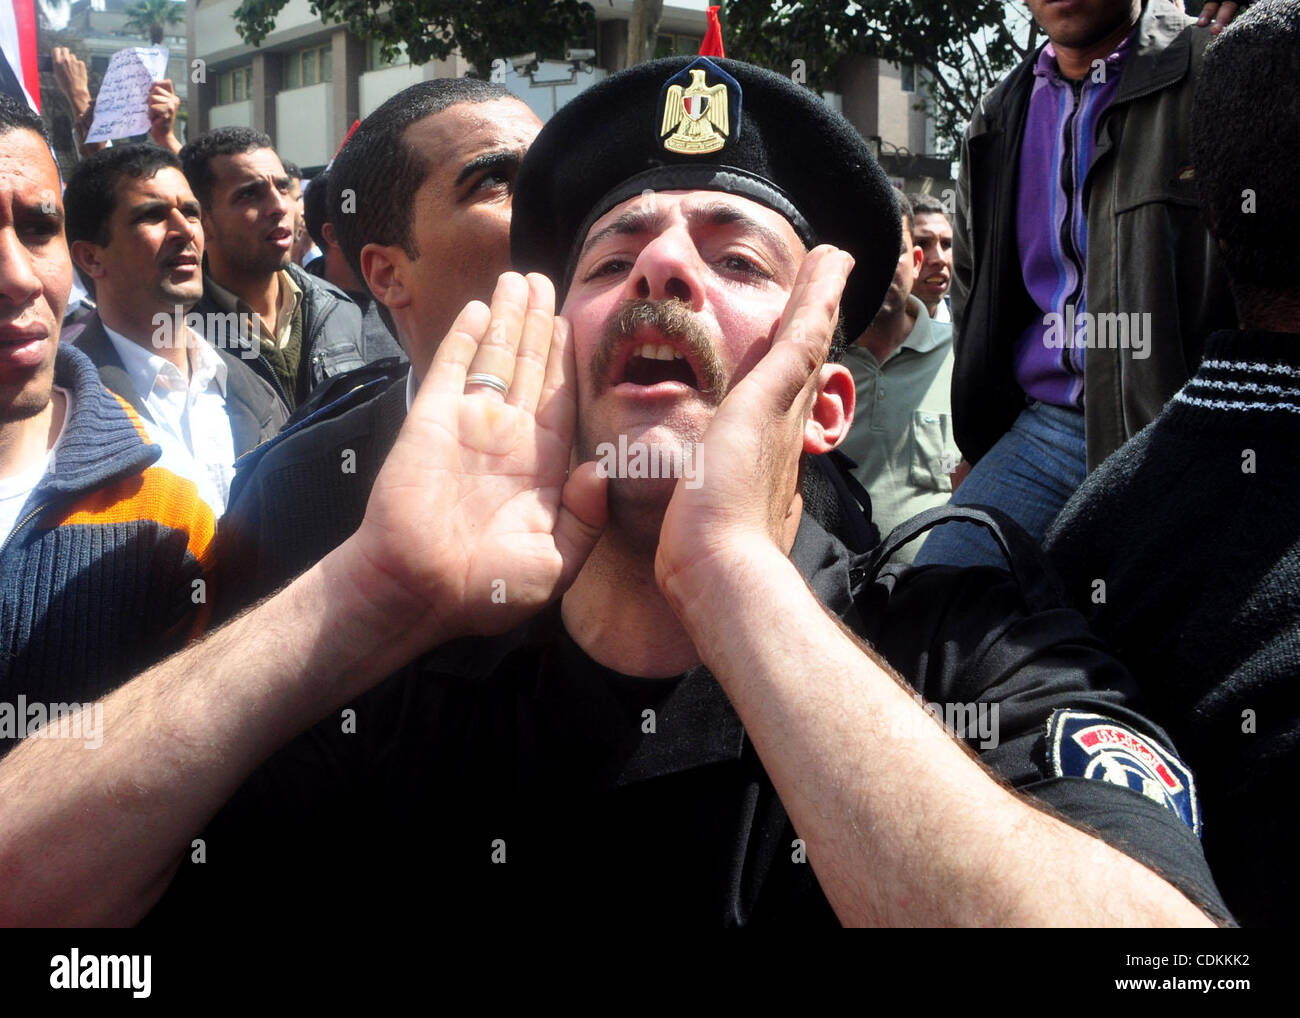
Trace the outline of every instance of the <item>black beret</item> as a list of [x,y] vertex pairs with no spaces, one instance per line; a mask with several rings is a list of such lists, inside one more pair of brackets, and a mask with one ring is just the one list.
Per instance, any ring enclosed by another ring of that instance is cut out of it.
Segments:
[[739,61],[698,57],[675,57],[640,64],[591,86],[563,107],[544,126],[523,161],[516,182],[511,233],[512,259],[517,270],[543,272],[555,282],[562,300],[570,282],[576,258],[591,224],[618,204],[647,190],[716,190],[748,197],[785,215],[806,244],[830,243],[851,253],[856,260],[840,308],[849,343],[873,320],[894,275],[901,245],[900,217],[893,189],[858,131],[815,93],[775,73]]

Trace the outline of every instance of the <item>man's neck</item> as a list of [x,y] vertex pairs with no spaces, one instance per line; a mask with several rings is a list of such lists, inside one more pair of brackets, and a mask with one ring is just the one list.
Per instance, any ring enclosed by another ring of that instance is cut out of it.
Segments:
[[[184,318],[190,307],[184,305],[161,308],[138,305],[116,300],[114,295],[100,294],[97,306],[99,316],[105,327],[176,366],[183,378],[189,379],[190,369]],[[159,330],[155,322],[160,314],[168,320],[165,333],[167,341],[161,345],[155,344],[153,338]]]
[[31,417],[9,423],[0,428],[0,479],[7,479],[34,467],[50,452],[63,427],[68,403],[63,393],[54,388],[49,402],[41,412]]
[[1141,7],[1133,20],[1119,26],[1105,38],[1089,46],[1081,48],[1068,47],[1052,42],[1059,71],[1065,78],[1076,81],[1084,79],[1093,69],[1094,60],[1103,60],[1111,54],[1132,31],[1141,16]]
[[276,271],[268,276],[263,274],[251,275],[240,273],[219,258],[215,259],[209,253],[209,274],[215,282],[247,303],[259,317],[265,331],[274,332],[280,300],[280,272]]
[[329,282],[348,293],[361,293],[370,297],[369,288],[357,279],[338,247],[329,247],[324,254],[324,268],[323,277]]
[[701,661],[694,646],[655,582],[653,554],[648,556],[624,547],[608,531],[598,544],[562,601],[562,617],[566,629],[581,649],[597,662],[623,674],[652,678],[664,678],[680,675]]
[[909,336],[916,324],[917,314],[909,299],[898,312],[888,315],[878,314],[871,324],[858,340],[858,345],[870,351],[878,362],[883,363]]
[[[561,611],[564,627],[581,649],[596,662],[625,675],[649,678],[672,678],[701,663],[696,649],[656,582],[654,571],[654,548],[647,553],[619,540],[612,528],[602,537],[573,584],[562,598]],[[781,543],[787,554],[793,546],[802,513],[802,497],[796,494],[786,519]]]

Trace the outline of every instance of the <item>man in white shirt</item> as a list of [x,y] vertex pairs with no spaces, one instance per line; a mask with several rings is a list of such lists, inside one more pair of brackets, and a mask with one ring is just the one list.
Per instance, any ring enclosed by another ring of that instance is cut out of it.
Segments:
[[174,155],[152,146],[120,146],[96,154],[78,166],[65,189],[66,229],[73,259],[94,286],[98,310],[76,342],[98,367],[104,385],[134,405],[173,470],[191,478],[217,517],[224,511],[237,457],[277,432],[287,416],[273,389],[238,358],[237,347],[218,349],[205,337],[225,338],[224,323],[205,323],[187,313],[203,294],[202,263],[204,239],[199,206]]

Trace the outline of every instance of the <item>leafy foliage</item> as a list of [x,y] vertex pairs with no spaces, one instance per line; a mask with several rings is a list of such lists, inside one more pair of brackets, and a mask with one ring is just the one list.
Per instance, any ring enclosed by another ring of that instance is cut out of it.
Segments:
[[[435,59],[442,60],[458,49],[481,78],[491,74],[492,60],[533,51],[542,57],[561,58],[567,48],[594,35],[594,13],[590,4],[579,0],[311,0],[310,9],[324,21],[342,23],[358,37],[380,41],[387,56],[395,55],[398,43],[404,43],[411,62],[418,65]],[[274,29],[276,19],[289,0],[244,0],[235,11],[236,28],[247,43],[258,46]]]
[[926,93],[918,93],[935,120],[940,149],[948,155],[957,152],[962,132],[980,96],[1042,40],[1025,6],[997,0],[817,0],[733,0],[726,5],[728,54],[788,74],[795,59],[805,60],[807,85],[820,90],[834,90],[840,64],[846,55],[859,54],[897,63],[910,63],[923,73]]
[[123,27],[148,38],[153,45],[161,44],[166,33],[166,26],[185,22],[185,4],[172,0],[141,0],[124,12],[129,16]]

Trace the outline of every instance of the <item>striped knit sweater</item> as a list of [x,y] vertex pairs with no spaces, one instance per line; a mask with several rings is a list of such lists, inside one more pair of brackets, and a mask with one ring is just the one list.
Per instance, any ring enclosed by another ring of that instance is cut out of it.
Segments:
[[1109,641],[1143,687],[1148,715],[1167,729],[1198,777],[1204,804],[1206,854],[1230,908],[1244,924],[1291,924],[1300,905],[1300,880],[1294,859],[1300,848],[1300,814],[1294,807],[1295,783],[1300,771],[1300,335],[1242,330],[1211,335],[1200,368],[1155,421],[1104,462],[1070,500],[1044,540],[1046,548],[1067,581],[1072,597],[1100,635]]
[[72,391],[74,399],[55,461],[23,507],[13,532],[0,548],[0,753],[12,748],[17,704],[85,702],[94,700],[179,646],[204,623],[210,598],[206,587],[214,528],[213,515],[192,482],[154,465],[160,454],[129,404],[103,388],[93,363],[78,350],[63,345],[56,356],[55,383]]

